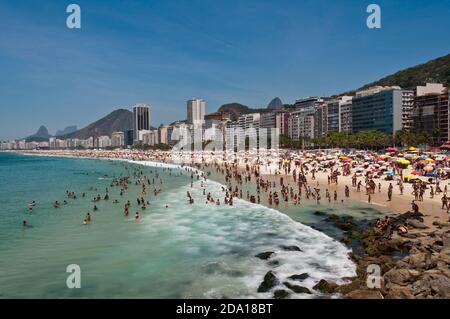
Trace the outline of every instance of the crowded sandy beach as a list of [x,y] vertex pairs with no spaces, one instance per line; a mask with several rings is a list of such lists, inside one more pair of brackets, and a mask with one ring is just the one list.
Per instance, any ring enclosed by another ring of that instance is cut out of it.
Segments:
[[[177,164],[181,166],[190,166],[202,170],[213,169],[223,177],[222,182],[232,183],[247,178],[248,181],[262,186],[267,199],[272,195],[271,206],[276,206],[274,198],[282,196],[284,201],[300,206],[302,197],[319,201],[355,200],[386,208],[395,213],[401,213],[412,209],[417,205],[419,210],[425,213],[425,225],[432,227],[437,223],[448,223],[450,206],[448,191],[448,186],[450,175],[450,159],[447,155],[410,148],[402,150],[389,148],[382,152],[358,151],[345,153],[340,150],[311,151],[303,152],[296,151],[264,152],[241,151],[237,153],[217,152],[188,152],[117,150],[112,151],[102,150],[77,150],[27,151],[28,154],[51,156],[58,156],[111,159],[115,160],[148,161]],[[250,200],[253,196],[256,203],[258,194],[249,194],[249,196],[239,196]],[[262,195],[259,191],[260,203]]]

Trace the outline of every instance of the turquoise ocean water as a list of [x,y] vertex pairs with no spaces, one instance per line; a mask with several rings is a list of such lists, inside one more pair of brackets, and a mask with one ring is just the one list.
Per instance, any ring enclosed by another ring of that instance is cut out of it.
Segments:
[[[200,182],[195,182],[191,189],[189,174],[182,168],[165,168],[148,162],[146,166],[119,161],[42,157],[0,153],[0,298],[222,298],[227,297],[260,298],[271,297],[272,293],[258,294],[257,289],[267,271],[273,269],[282,282],[294,274],[307,273],[311,276],[301,284],[310,288],[322,278],[333,280],[354,275],[355,267],[347,256],[348,250],[341,244],[320,232],[293,220],[285,214],[237,199],[233,207],[206,204]],[[121,198],[118,187],[110,188],[111,179],[125,175],[137,167],[150,177],[158,173],[164,184],[157,184],[163,191],[157,196],[150,194],[145,198],[151,203],[144,212],[137,206],[136,201],[140,188],[130,184],[130,191]],[[74,263],[81,267],[81,289],[68,289],[66,267]],[[223,199],[224,195],[220,184],[208,180],[205,187],[216,198]],[[272,265],[253,256],[264,251],[274,251],[278,265]],[[99,210],[94,213],[92,198],[98,194],[103,195],[108,187],[111,200],[97,203]],[[301,247],[302,252],[289,252],[282,249],[283,244]],[[123,216],[123,205],[129,199],[132,204],[129,217]],[[93,222],[88,226],[82,226],[82,221],[87,212],[91,212]],[[69,202],[57,210],[51,206],[55,200]],[[77,192],[78,198],[74,200],[65,197],[66,190]],[[186,191],[191,191],[195,201],[193,205],[187,204]],[[34,199],[38,203],[32,214],[28,214],[28,205]],[[133,216],[136,211],[142,212],[142,221],[136,222]],[[34,227],[24,229],[20,226],[24,219]],[[314,297],[309,295],[296,295],[301,298]],[[78,195],[86,192],[86,199]],[[118,199],[120,203],[114,204],[113,199]]]

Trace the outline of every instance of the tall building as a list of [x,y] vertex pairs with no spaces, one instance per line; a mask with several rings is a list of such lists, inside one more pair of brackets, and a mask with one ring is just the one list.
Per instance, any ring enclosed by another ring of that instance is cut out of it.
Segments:
[[442,84],[433,84],[427,83],[426,86],[419,86],[416,90],[416,96],[414,102],[412,131],[417,132],[424,132],[430,134],[433,138],[435,144],[442,144],[446,142],[450,139],[449,132],[449,112],[450,106],[449,93],[449,89],[444,87]]
[[326,110],[327,120],[323,121],[324,129],[325,133],[334,132],[349,132],[352,130],[351,125],[351,112],[352,96],[342,96],[329,100],[326,104]]
[[159,143],[164,144],[169,144],[169,140],[168,136],[169,130],[169,126],[167,125],[161,125],[158,129],[158,137]]
[[139,131],[149,131],[150,129],[150,109],[148,105],[144,104],[138,104],[133,107],[133,129],[134,133],[133,135],[134,143],[139,143],[137,142],[142,141],[139,137]]
[[314,108],[318,106],[323,104],[325,101],[325,99],[318,97],[309,97],[305,98],[296,100],[295,104],[295,108],[298,110],[303,109],[307,109]]
[[144,145],[148,145],[153,146],[159,144],[159,141],[158,130],[152,130],[150,131],[145,133],[142,138],[143,144]]
[[339,132],[340,130],[340,99],[336,99],[329,101],[327,104],[327,130],[326,128],[327,133],[330,132]]
[[125,133],[125,146],[130,146],[134,144],[134,130],[127,130]]
[[205,101],[201,99],[192,99],[188,101],[187,102],[187,124],[191,124],[200,125],[204,124],[205,112]]
[[113,133],[112,134],[111,141],[111,145],[114,147],[121,147],[125,145],[125,136],[124,132],[115,132]]
[[317,137],[322,137],[327,135],[328,131],[328,105],[327,103],[323,103],[321,104],[316,106],[315,109],[315,114],[314,118],[315,122],[314,127],[314,136]]
[[411,90],[403,90],[399,87],[375,87],[368,90],[357,92],[352,102],[352,127],[354,132],[369,130],[377,130],[388,134],[392,134],[407,127],[410,122],[408,115],[410,113],[411,101],[411,94],[415,93]]
[[290,113],[287,111],[279,111],[276,115],[276,128],[279,128],[279,134],[288,135],[289,121],[289,117]]
[[276,117],[277,113],[274,111],[270,111],[272,112],[263,113],[261,114],[260,119],[260,127],[263,128],[269,129],[270,128],[275,128],[276,126]]
[[303,141],[306,137],[306,139],[315,137],[315,130],[316,132],[315,123],[316,123],[315,116],[315,109],[311,108],[305,108],[291,113],[288,120],[288,135],[292,140],[297,141]]
[[343,96],[339,105],[339,132],[352,132],[352,101],[353,97],[348,96]]
[[253,113],[249,114],[244,114],[239,117],[237,121],[238,127],[243,130],[247,130],[252,128],[257,129],[261,128],[260,127],[260,123],[261,115],[260,113]]

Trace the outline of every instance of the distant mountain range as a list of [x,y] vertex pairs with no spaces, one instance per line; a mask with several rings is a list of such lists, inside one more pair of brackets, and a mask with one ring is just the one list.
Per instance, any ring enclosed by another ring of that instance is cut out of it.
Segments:
[[77,131],[78,130],[77,126],[69,126],[62,130],[58,130],[55,135],[56,137],[65,135],[73,133]]

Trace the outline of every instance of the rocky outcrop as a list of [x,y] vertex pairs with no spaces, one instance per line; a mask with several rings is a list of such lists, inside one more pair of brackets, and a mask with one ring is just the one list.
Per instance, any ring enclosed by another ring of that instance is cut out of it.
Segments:
[[264,252],[259,254],[258,254],[254,257],[256,257],[263,260],[267,260],[271,258],[275,253],[273,252]]
[[278,279],[272,271],[268,271],[270,272],[267,272],[262,283],[260,285],[258,289],[258,292],[262,293],[270,291],[273,288],[279,284],[279,280]]
[[294,275],[293,275],[289,277],[288,278],[292,280],[301,281],[305,280],[305,279],[309,278],[309,274],[305,273],[302,274]]
[[288,288],[294,292],[298,294],[311,294],[311,291],[307,288],[302,286],[294,285],[291,284],[287,282],[282,283]]
[[325,281],[327,280],[321,279],[313,288],[313,289],[325,294],[329,294],[333,293],[338,286],[337,284],[331,282]]
[[384,299],[384,298],[380,291],[376,290],[360,289],[349,292],[346,296],[345,294],[345,298],[350,299]]
[[[398,236],[388,236],[384,233],[370,229],[349,231],[342,242],[352,242],[356,239],[359,243],[364,254],[361,256],[350,254],[357,266],[357,274],[356,278],[350,278],[351,282],[344,285],[338,286],[322,279],[313,289],[325,294],[341,294],[344,298],[355,299],[387,299],[450,298],[450,226],[440,224],[440,228],[436,231],[431,231],[423,223],[423,213],[408,212],[392,219],[392,226],[407,224],[415,229],[406,237]],[[374,264],[381,267],[380,287],[376,289],[368,289],[367,284],[367,267]],[[331,216],[331,220],[337,224],[343,221],[339,218]]]

